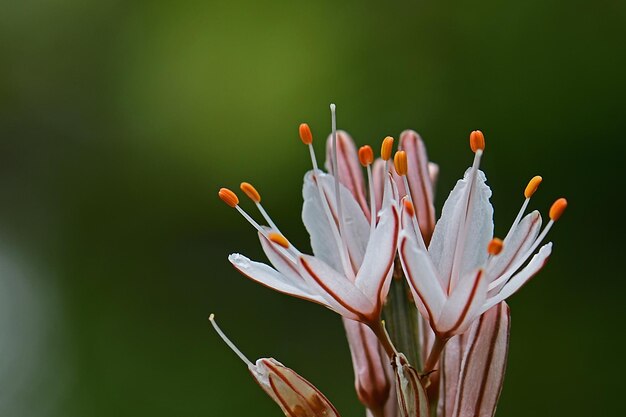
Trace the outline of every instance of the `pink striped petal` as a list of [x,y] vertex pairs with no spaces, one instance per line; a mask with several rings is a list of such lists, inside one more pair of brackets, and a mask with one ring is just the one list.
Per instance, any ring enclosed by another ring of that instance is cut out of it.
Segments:
[[247,277],[265,286],[280,292],[300,298],[318,303],[330,308],[329,304],[325,299],[310,288],[302,279],[298,280],[293,280],[270,267],[262,263],[252,261],[246,257],[240,254],[231,254],[228,259],[238,271]]
[[528,265],[510,279],[502,288],[499,293],[487,300],[482,310],[485,311],[504,300],[516,292],[543,268],[547,262],[552,250],[552,243],[548,243],[542,247],[539,251],[531,260]]
[[420,136],[414,130],[406,130],[400,134],[399,149],[404,150],[407,155],[408,166],[407,179],[411,192],[411,196],[421,231],[425,241],[429,242],[435,226],[435,214],[433,193],[433,189],[430,178],[427,153],[423,142]]
[[506,367],[510,327],[510,312],[506,303],[501,303],[489,310],[475,323],[470,332],[469,339],[465,350],[456,399],[455,410],[453,417],[493,417],[502,387]]
[[340,274],[322,261],[311,256],[305,255],[301,255],[299,259],[300,270],[301,274],[310,287],[320,294],[333,309],[344,317],[350,319],[364,322],[368,322],[378,318],[375,306],[355,285],[352,281]]
[[391,368],[388,358],[377,337],[368,326],[358,322],[344,318],[343,321],[350,349],[355,377],[355,388],[360,401],[378,417],[383,412],[389,399],[390,395],[394,393],[393,402],[396,402],[395,392],[392,392],[393,376],[388,374]]
[[382,204],[384,191],[384,186],[386,179],[385,165],[385,161],[377,157],[372,166],[372,174],[374,186],[375,194],[376,211],[378,211],[382,208]]
[[[365,188],[365,182],[362,168],[359,161],[356,147],[352,138],[347,132],[339,130],[337,133],[337,161],[339,169],[339,177],[340,181],[352,194],[361,207],[368,220],[370,213],[367,202]],[[326,158],[325,167],[330,174],[335,175],[335,170],[333,166],[333,153],[332,134],[328,137],[326,144]]]
[[414,368],[410,366],[403,354],[400,353],[393,358],[396,375],[396,386],[398,397],[400,416],[405,417],[429,417],[429,411],[427,394],[421,382],[417,372]]
[[482,312],[481,309],[486,299],[488,283],[483,270],[478,270],[462,278],[457,286],[453,290],[443,307],[439,318],[436,323],[436,327],[435,331],[443,338],[464,333],[469,327],[478,315]]
[[466,333],[452,337],[447,343],[443,354],[439,364],[439,376],[440,374],[438,405],[438,417],[452,417],[454,410],[461,368],[464,349],[467,342],[468,331]]
[[429,162],[428,166],[429,176],[431,181],[433,192],[434,195],[435,191],[435,190],[438,179],[439,173],[439,165],[435,163],[431,162]]
[[271,358],[258,359],[255,366],[250,367],[250,371],[259,384],[264,390],[280,407],[287,417],[339,417],[339,413],[326,397],[314,386],[294,371]]
[[[458,256],[460,264],[455,266],[459,279],[483,265],[487,258],[487,245],[493,236],[493,209],[490,202],[491,190],[486,184],[486,176],[479,170],[472,185],[471,209],[468,205],[466,192],[470,184],[471,169],[465,172],[464,179],[459,180],[446,201],[444,205],[441,217],[437,223],[434,232],[429,248],[429,252],[445,284],[451,287],[456,285],[456,278],[450,283],[454,262],[456,258],[457,243],[464,233],[462,225],[467,224],[466,240],[462,248],[463,253]],[[466,218],[469,212],[471,218]]]
[[502,252],[494,258],[486,272],[491,282],[502,275],[528,251],[534,242],[538,235],[542,224],[541,216],[538,211],[533,211],[522,219],[518,225],[510,235],[503,242],[504,246]]
[[429,254],[420,249],[414,238],[411,238],[407,232],[403,231],[400,236],[399,251],[398,251],[402,266],[414,299],[420,301],[417,305],[423,317],[432,323],[434,323],[440,315],[443,308],[446,302],[446,297],[434,266],[430,259]]

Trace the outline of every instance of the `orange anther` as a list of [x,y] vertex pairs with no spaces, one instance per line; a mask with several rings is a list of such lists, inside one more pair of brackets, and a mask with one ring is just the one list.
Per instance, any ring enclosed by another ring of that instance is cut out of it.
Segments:
[[261,197],[257,190],[256,190],[254,186],[247,182],[243,182],[240,184],[240,188],[253,202],[258,203],[260,203],[261,199]]
[[407,174],[408,165],[406,152],[404,151],[397,151],[394,157],[394,164],[396,171],[398,175],[403,176]]
[[413,205],[408,199],[405,199],[404,202],[404,207],[407,214],[411,217],[413,217],[415,214],[414,206]]
[[287,239],[282,235],[278,233],[273,232],[268,235],[269,240],[285,248],[289,248],[289,243]]
[[299,127],[299,134],[301,139],[304,144],[309,145],[313,142],[313,138],[311,130],[308,124],[306,123],[302,123]]
[[502,251],[503,247],[503,242],[501,239],[497,238],[493,238],[489,243],[487,249],[488,253],[491,255],[497,255]]
[[485,148],[485,141],[483,133],[479,130],[476,130],[471,132],[470,137],[470,146],[473,152],[475,153],[479,150],[484,150]]
[[387,136],[383,141],[381,147],[381,158],[386,161],[390,159],[392,154],[392,149],[394,141],[393,137],[389,136]]
[[564,198],[558,198],[553,204],[550,209],[549,216],[551,220],[556,222],[561,216],[566,208],[568,203],[566,199]]
[[221,188],[218,193],[219,198],[221,199],[227,204],[232,207],[236,207],[238,205],[239,201],[237,196],[234,192],[229,189],[225,188]]
[[371,147],[368,145],[366,145],[359,148],[358,155],[361,165],[365,167],[373,163],[374,157],[373,151]]
[[542,181],[542,177],[540,176],[534,176],[529,182],[524,192],[525,198],[531,198],[532,196],[537,190]]

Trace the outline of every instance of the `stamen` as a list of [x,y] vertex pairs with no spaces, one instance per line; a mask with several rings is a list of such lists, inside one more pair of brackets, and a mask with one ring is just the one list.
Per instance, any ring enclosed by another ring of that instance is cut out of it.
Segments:
[[313,146],[312,147],[313,137],[309,125],[305,123],[301,123],[299,127],[299,134],[301,139],[304,144],[308,146],[313,168],[316,173],[318,170],[318,166]]
[[306,123],[301,123],[299,127],[299,134],[301,139],[304,144],[308,145],[312,144],[313,140],[313,138],[312,133],[308,124]]
[[535,251],[545,238],[550,230],[563,213],[567,205],[567,200],[564,198],[560,198],[554,202],[550,210],[550,220],[543,230],[528,250],[521,256],[518,259],[503,275],[496,280],[490,283],[488,290],[490,291],[497,287],[506,283],[509,279],[528,259]]
[[526,210],[529,203],[530,199],[534,194],[537,190],[542,180],[542,176],[534,176],[529,182],[527,186],[524,191],[525,199],[511,227],[504,240],[506,240],[513,232],[516,228],[520,222]]
[[214,317],[214,313],[209,316],[209,320],[212,325],[214,329],[222,339],[245,364],[250,368],[254,368],[255,366],[235,345],[224,333],[217,324]]
[[261,202],[261,197],[259,193],[255,188],[254,186],[247,182],[243,182],[240,184],[240,188],[253,202],[257,203],[257,204]]
[[374,160],[374,156],[372,148],[368,145],[366,145],[359,148],[358,154],[359,160],[362,166],[366,167],[372,164]]
[[[394,164],[396,171],[399,176],[406,176],[407,172],[408,165],[406,152],[404,151],[397,151],[394,157]],[[409,190],[407,190],[407,195],[409,192]]]
[[225,188],[221,188],[218,193],[219,198],[223,200],[229,206],[234,208],[238,205],[239,201],[239,200],[235,193],[229,189]]
[[527,199],[531,198],[533,195],[537,190],[542,181],[542,177],[540,176],[534,176],[529,182],[526,188],[525,187],[524,195]]
[[483,133],[479,130],[476,130],[471,132],[470,137],[470,146],[473,152],[475,153],[479,150],[483,151],[485,148],[485,141]]
[[333,148],[333,168],[336,204],[339,223],[339,241],[340,246],[339,250],[344,252],[343,266],[347,275],[352,276],[354,275],[354,271],[350,261],[349,262],[350,256],[345,238],[345,221],[343,217],[341,199],[338,162],[337,143],[336,112],[336,105],[332,102],[330,105]]
[[564,198],[560,198],[554,202],[550,209],[549,214],[550,219],[554,222],[558,221],[561,216],[565,210],[567,206],[567,200]]
[[410,217],[414,217],[415,216],[415,212],[413,204],[407,199],[405,199],[404,202],[404,206],[407,213]]
[[383,140],[381,147],[381,158],[386,161],[387,161],[391,158],[393,145],[394,141],[394,137],[388,136]]
[[256,188],[249,183],[243,181],[240,185],[240,189],[254,202],[257,207],[259,211],[272,229],[280,233],[280,231],[269,215],[260,203],[261,199],[260,193],[256,189]]
[[487,247],[487,250],[490,255],[495,256],[501,253],[501,252],[503,248],[503,242],[501,239],[497,238],[493,238],[489,243]]
[[[377,216],[376,203],[375,194],[375,190],[371,166],[371,163],[366,166],[366,167],[370,198],[370,236],[374,231],[376,226]],[[367,146],[372,154],[372,160],[373,158],[373,152],[371,147]]]
[[278,233],[273,232],[268,234],[268,239],[273,242],[287,249],[291,246],[290,245],[287,239],[282,235]]

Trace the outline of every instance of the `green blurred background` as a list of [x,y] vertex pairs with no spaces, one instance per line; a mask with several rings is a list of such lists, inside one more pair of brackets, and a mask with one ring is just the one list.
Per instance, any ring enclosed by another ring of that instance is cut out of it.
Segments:
[[[236,187],[242,179],[253,182],[262,192],[266,206],[294,243],[309,248],[300,217],[302,175],[310,167],[307,153],[296,135],[299,122],[308,121],[319,140],[329,132],[328,103],[337,102],[340,127],[352,132],[358,144],[378,144],[382,137],[412,127],[424,136],[431,159],[441,164],[437,207],[473,158],[466,142],[471,129],[483,129],[488,140],[484,166],[493,190],[498,234],[503,234],[521,203],[521,190],[532,175],[542,174],[545,181],[532,206],[545,212],[555,197],[568,196],[571,206],[550,237],[557,243],[551,261],[541,275],[512,299],[513,325],[509,367],[498,416],[599,416],[620,414],[624,368],[622,336],[624,325],[623,234],[621,183],[624,174],[626,2],[617,0],[581,1],[341,1],[155,1],[25,0],[2,2],[0,26],[0,416],[279,416],[280,411],[251,380],[245,368],[208,327],[207,314],[215,312],[221,325],[249,357],[274,356],[315,383],[347,417],[364,415],[353,393],[351,364],[339,317],[326,310],[267,290],[241,277],[227,262],[227,254],[238,251],[262,260],[257,238],[248,225],[215,196],[219,186]],[[322,159],[323,140],[314,143]]]

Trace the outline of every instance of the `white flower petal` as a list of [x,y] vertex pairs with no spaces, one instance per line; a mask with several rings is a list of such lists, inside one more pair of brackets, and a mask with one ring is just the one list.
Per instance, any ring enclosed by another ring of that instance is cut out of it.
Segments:
[[552,243],[550,242],[542,247],[536,255],[531,260],[528,265],[511,278],[502,288],[499,293],[487,300],[482,310],[485,311],[507,298],[516,292],[529,280],[543,268],[547,261],[552,251]]
[[436,330],[440,335],[451,336],[464,333],[475,319],[482,312],[481,308],[485,302],[488,284],[483,270],[478,270],[464,276],[453,290],[442,309],[441,314],[436,323]]
[[313,292],[305,283],[292,280],[265,264],[252,261],[243,255],[235,253],[230,255],[228,259],[239,272],[251,279],[265,286],[280,292],[315,302],[328,307],[328,304],[323,297]]
[[[467,205],[466,196],[467,189],[470,185],[471,168],[465,174],[463,179],[458,181],[444,205],[441,218],[436,225],[432,240],[429,247],[429,252],[445,284],[449,285],[453,269],[453,263],[456,258],[455,254],[458,242],[464,232],[461,224],[467,224],[466,239],[462,248],[463,253],[459,255],[460,265],[455,266],[459,279],[483,265],[488,255],[487,246],[493,235],[493,209],[489,200],[492,190],[485,184],[486,178],[482,171],[478,171],[472,188],[471,208]],[[467,213],[470,213],[470,218],[466,219]],[[456,286],[456,281],[451,283]]]
[[336,312],[349,319],[366,322],[378,318],[371,315],[375,312],[375,305],[358,289],[354,283],[343,275],[339,273],[322,261],[314,257],[306,255],[301,255],[299,259],[300,270],[301,274],[311,288],[324,297],[327,302]]
[[388,289],[389,285],[385,285],[385,280],[391,278],[389,272],[392,268],[396,252],[396,247],[398,239],[399,225],[399,216],[397,207],[395,202],[386,206],[381,213],[379,222],[369,241],[365,255],[355,280],[355,284],[372,303],[378,303],[381,308],[387,294],[383,292],[384,287]]
[[[311,244],[313,252],[316,256],[339,271],[343,270],[338,247],[327,216],[323,207],[319,191],[315,182],[315,176],[322,187],[324,197],[330,208],[335,224],[338,220],[337,209],[335,202],[335,179],[330,175],[319,172],[314,176],[312,170],[305,175],[303,191],[304,202],[302,216],[303,222],[311,237]],[[369,234],[369,224],[362,210],[350,192],[340,183],[340,189],[344,222],[345,227],[344,234],[353,267],[356,271],[363,261]]]
[[414,299],[420,301],[417,305],[423,317],[427,320],[433,322],[437,320],[446,301],[446,297],[436,270],[428,254],[420,248],[414,238],[405,231],[402,231],[398,250],[404,272],[406,277]]
[[508,237],[504,240],[502,252],[493,259],[486,273],[491,282],[502,275],[526,253],[530,248],[539,234],[542,223],[541,214],[537,211],[533,211],[522,219],[518,225]]
[[297,263],[288,258],[283,247],[273,242],[268,241],[259,231],[258,235],[263,250],[271,264],[276,270],[287,277],[292,282],[298,283],[297,285],[305,288],[308,286],[300,275]]

